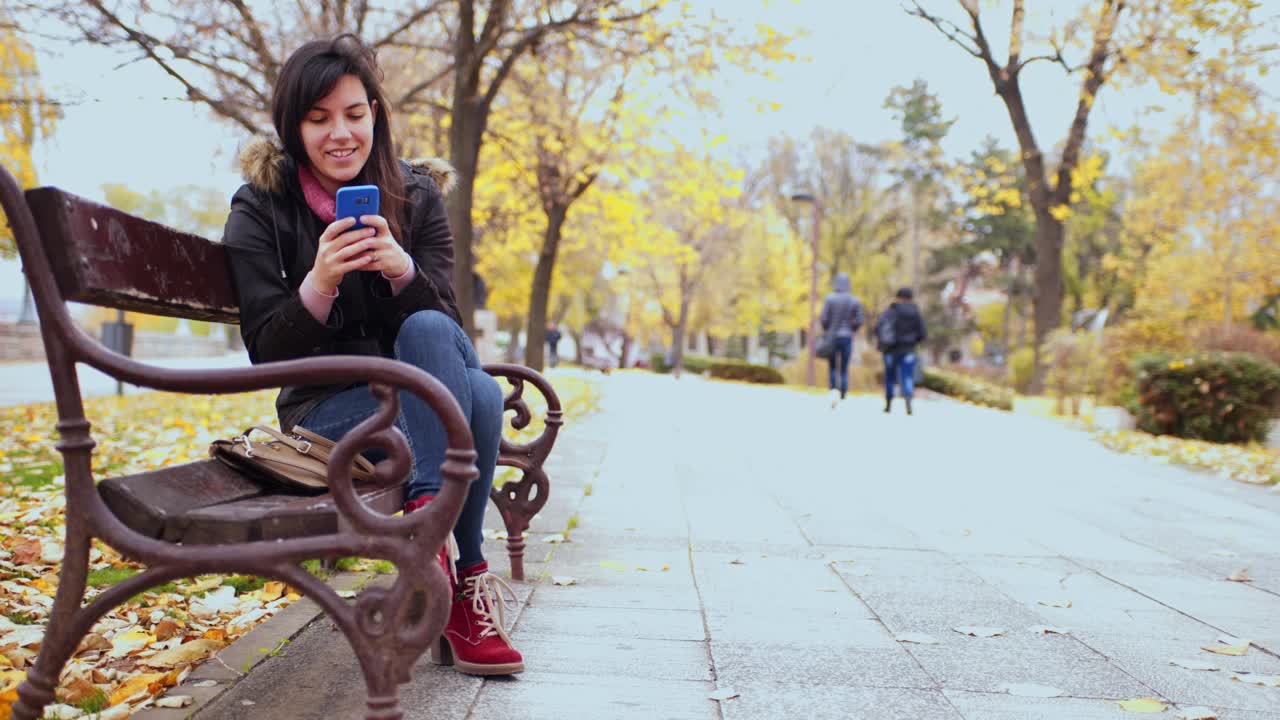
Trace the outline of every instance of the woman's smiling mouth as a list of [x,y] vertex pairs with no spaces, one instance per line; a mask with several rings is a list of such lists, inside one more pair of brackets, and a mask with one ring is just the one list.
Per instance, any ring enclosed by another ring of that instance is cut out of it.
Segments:
[[344,159],[351,156],[357,151],[354,147],[349,149],[328,151],[326,154],[330,157],[336,159]]

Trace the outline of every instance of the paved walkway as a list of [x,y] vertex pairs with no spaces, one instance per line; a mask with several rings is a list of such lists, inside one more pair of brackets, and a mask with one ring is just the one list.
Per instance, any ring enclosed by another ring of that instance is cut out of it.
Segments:
[[[601,414],[569,430],[553,464],[553,499],[534,531],[532,574],[575,576],[578,584],[562,587],[545,580],[521,586],[525,600],[513,633],[530,669],[516,678],[482,681],[422,662],[402,696],[407,718],[826,718],[911,719],[1117,718],[1129,716],[1112,701],[1151,696],[1215,709],[1222,720],[1280,720],[1280,690],[1231,680],[1232,672],[1280,673],[1280,494],[1108,452],[1083,436],[1048,422],[940,401],[920,403],[915,417],[881,415],[876,399],[857,397],[833,412],[822,397],[782,390],[631,373],[610,376]],[[197,718],[363,718],[364,687],[342,637],[321,619],[200,713]],[[1254,641],[1244,657],[1225,657],[1201,651],[1225,633]],[[562,530],[574,512],[580,521],[569,545],[542,544],[542,534]],[[1003,630],[996,637],[973,637],[954,630],[966,626]],[[1173,658],[1212,664],[1217,672],[1174,667]],[[721,703],[707,699],[717,689],[731,688],[739,696]],[[1224,580],[1247,566],[1252,584]],[[1036,625],[1061,627],[1067,634],[1035,633]],[[498,542],[490,557],[505,568]]]

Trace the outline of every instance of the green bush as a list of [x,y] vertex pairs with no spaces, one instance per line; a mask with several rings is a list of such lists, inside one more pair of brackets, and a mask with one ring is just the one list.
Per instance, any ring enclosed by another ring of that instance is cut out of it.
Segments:
[[923,371],[922,386],[935,392],[978,404],[1009,411],[1013,409],[1013,394],[1009,390],[953,373],[926,367]]
[[1265,440],[1271,419],[1280,405],[1280,367],[1259,356],[1243,353],[1209,353],[1183,356],[1156,354],[1141,357],[1134,363],[1137,397],[1133,409],[1139,428],[1147,432],[1209,441],[1238,443]]
[[[683,371],[701,375],[707,371],[713,359],[701,356],[686,354],[683,358]],[[651,366],[654,371],[660,373],[668,373],[672,372],[672,367],[666,363],[666,359],[664,353],[653,353],[651,357]]]
[[[725,358],[716,358],[694,355],[685,355],[683,359],[683,371],[694,374],[708,374],[717,378],[767,384],[780,384],[784,382],[782,373],[772,367],[750,364],[743,361]],[[670,373],[672,368],[666,364],[664,354],[655,353],[651,356],[652,368],[655,372]]]
[[736,380],[764,384],[782,384],[784,380],[781,372],[775,368],[738,361],[716,359],[709,364],[708,371],[711,376],[719,379]]
[[1008,382],[1016,392],[1025,393],[1029,391],[1034,375],[1034,349],[1030,347],[1022,347],[1009,354],[1007,362]]
[[1119,325],[1107,327],[1103,333],[1101,353],[1103,368],[1099,390],[1101,403],[1109,405],[1128,406],[1136,396],[1135,378],[1132,371],[1136,360],[1144,355],[1158,353],[1178,353],[1191,352],[1194,347],[1186,324],[1174,320],[1158,318],[1133,318]]

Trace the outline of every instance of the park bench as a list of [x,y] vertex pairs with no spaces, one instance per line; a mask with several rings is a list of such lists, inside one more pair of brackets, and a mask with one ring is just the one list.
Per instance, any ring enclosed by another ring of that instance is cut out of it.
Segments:
[[[470,482],[477,475],[473,440],[461,409],[442,384],[418,368],[386,358],[331,356],[216,370],[177,370],[149,366],[112,351],[73,324],[66,301],[197,320],[238,323],[237,299],[223,246],[92,202],[53,187],[22,192],[9,171],[0,166],[0,204],[12,228],[39,313],[43,343],[54,385],[66,492],[66,541],[58,589],[39,656],[20,689],[12,716],[18,720],[36,718],[53,698],[61,670],[100,616],[135,594],[177,578],[215,572],[256,574],[282,580],[318,602],[348,638],[365,674],[369,720],[401,718],[396,687],[409,679],[409,668],[442,632],[450,603],[447,580],[437,563],[424,561],[439,552],[460,511]],[[94,444],[75,372],[81,362],[125,382],[159,390],[204,394],[244,392],[288,385],[369,383],[382,409],[338,442],[329,468],[329,494],[304,497],[273,492],[212,459],[96,482],[90,459]],[[548,382],[528,367],[499,364],[484,369],[512,384],[504,405],[516,430],[527,427],[533,416],[523,394],[527,385],[537,389],[546,401],[545,430],[528,445],[502,440],[499,463],[521,473],[491,493],[506,525],[512,576],[523,579],[524,531],[548,498],[549,482],[543,468],[562,422],[559,400]],[[400,389],[422,398],[441,417],[448,439],[442,492],[422,511],[399,517],[410,460],[407,443],[394,425]],[[400,572],[388,587],[367,587],[352,601],[345,600],[300,565],[305,559],[376,558],[393,562]],[[98,538],[148,569],[102,592],[82,608],[92,539]],[[375,446],[388,452],[369,484],[355,485],[349,473],[353,456]]]

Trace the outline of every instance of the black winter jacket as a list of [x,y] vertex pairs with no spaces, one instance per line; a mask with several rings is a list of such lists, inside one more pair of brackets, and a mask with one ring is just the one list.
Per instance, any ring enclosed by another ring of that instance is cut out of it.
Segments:
[[[324,324],[316,321],[302,303],[298,288],[314,264],[319,238],[327,225],[306,204],[297,176],[297,165],[270,138],[258,137],[240,154],[241,168],[247,182],[234,195],[223,235],[239,300],[241,333],[253,364],[334,354],[393,357],[394,340],[405,317],[424,309],[437,309],[460,321],[452,284],[453,246],[442,197],[452,184],[453,169],[441,160],[401,163],[407,198],[401,230],[410,238],[407,247],[417,269],[416,278],[398,295],[392,295],[389,283],[377,272],[352,272],[344,277],[329,316]],[[349,386],[294,386],[282,388],[276,401],[281,427],[287,430],[300,421],[322,401]]]
[[894,343],[888,347],[880,347],[881,351],[887,353],[902,353],[915,351],[916,346],[927,339],[927,330],[922,316],[917,306],[912,302],[894,302],[880,317],[876,324],[876,333],[878,337],[881,324],[892,323]]

